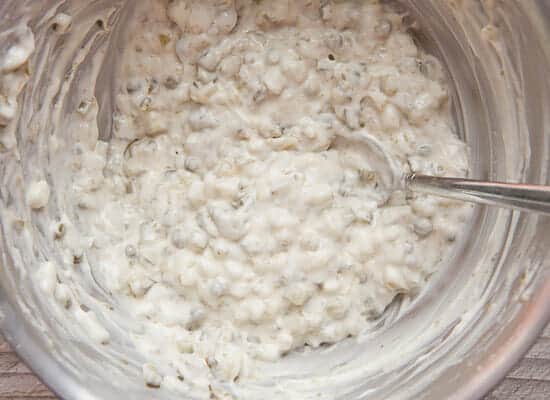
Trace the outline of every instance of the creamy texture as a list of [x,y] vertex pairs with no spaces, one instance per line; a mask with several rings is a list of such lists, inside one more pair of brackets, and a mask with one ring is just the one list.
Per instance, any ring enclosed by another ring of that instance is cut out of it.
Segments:
[[[71,184],[62,189],[68,212],[50,228],[64,255],[63,264],[78,266],[89,263],[93,279],[134,322],[131,337],[148,362],[143,365],[143,375],[149,386],[196,386],[199,396],[206,396],[214,380],[247,382],[256,379],[255,362],[273,360],[304,345],[315,347],[369,330],[371,319],[379,315],[397,294],[416,295],[444,256],[464,224],[469,207],[450,201],[386,190],[360,138],[366,133],[375,139],[402,170],[453,176],[465,175],[467,165],[464,146],[452,132],[446,83],[438,61],[419,51],[401,26],[401,18],[375,4],[337,3],[323,6],[298,3],[222,4],[190,8],[183,2],[173,2],[166,17],[164,4],[154,4],[141,19],[148,31],[135,37],[124,54],[112,141],[95,141],[96,102],[92,97],[81,100],[75,124],[90,139],[78,144],[68,165]],[[36,272],[39,286],[77,319],[96,343],[109,344],[111,332],[75,293],[79,292],[65,267],[48,261]],[[28,206],[39,211],[47,205],[49,190],[40,176],[25,190]],[[64,30],[71,20],[61,15],[55,18]]]
[[14,119],[17,113],[17,97],[27,80],[28,72],[26,63],[34,50],[34,38],[30,29],[25,25],[21,24],[16,26],[0,35],[0,54],[2,55],[0,59],[0,151],[4,151],[12,149],[15,145],[15,138],[13,132],[9,127],[14,123]]
[[[186,1],[174,1],[166,9],[158,4],[142,18],[148,29],[134,38],[124,53],[113,135],[109,144],[102,142],[79,148],[71,166],[74,171],[67,199],[78,219],[78,237],[62,236],[67,258],[77,265],[85,252],[94,278],[142,328],[130,336],[150,362],[142,368],[147,384],[161,387],[166,361],[185,382],[206,391],[213,379],[229,381],[254,379],[254,360],[271,361],[303,345],[314,347],[360,334],[399,293],[411,295],[418,293],[464,225],[469,207],[446,200],[392,191],[380,181],[377,166],[369,162],[369,148],[361,144],[361,135],[370,134],[403,171],[462,177],[468,168],[464,145],[451,131],[447,87],[438,61],[420,52],[400,25],[401,18],[377,4],[346,2],[323,5],[308,2],[206,3],[191,7]],[[107,343],[110,337],[92,312],[77,310],[79,319],[96,342]],[[32,208],[43,207],[42,180],[27,190]],[[70,293],[48,282],[46,290],[70,308]],[[94,104],[84,99],[78,109],[85,122],[95,116]],[[48,262],[46,281],[51,283],[54,270]]]

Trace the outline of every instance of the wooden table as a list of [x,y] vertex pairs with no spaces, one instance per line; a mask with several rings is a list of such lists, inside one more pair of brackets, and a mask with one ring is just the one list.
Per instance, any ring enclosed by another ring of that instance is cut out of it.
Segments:
[[[483,400],[550,400],[550,324],[539,340],[533,347],[526,356],[497,388]],[[0,336],[0,400],[54,400],[55,396],[42,384],[18,358]]]

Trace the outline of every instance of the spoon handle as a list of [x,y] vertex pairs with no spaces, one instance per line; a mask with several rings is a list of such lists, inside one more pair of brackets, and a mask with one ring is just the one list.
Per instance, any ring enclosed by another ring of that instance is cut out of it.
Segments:
[[432,176],[411,174],[405,178],[405,185],[409,190],[422,192],[465,201],[521,210],[525,211],[536,212],[550,215],[550,186],[525,184],[491,182],[467,179],[457,178],[436,177]]

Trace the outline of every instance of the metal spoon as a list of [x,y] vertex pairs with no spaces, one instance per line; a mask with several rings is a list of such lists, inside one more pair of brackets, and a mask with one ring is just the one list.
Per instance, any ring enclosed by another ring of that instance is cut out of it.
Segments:
[[550,186],[525,184],[484,181],[470,179],[439,177],[415,174],[409,174],[402,179],[405,189],[471,202],[546,214],[550,216]]
[[411,173],[403,175],[396,162],[392,160],[379,141],[367,133],[363,132],[358,135],[344,137],[340,136],[338,140],[346,142],[353,146],[367,146],[369,151],[369,162],[372,155],[374,164],[382,184],[391,190],[407,190],[419,192],[465,201],[550,215],[550,186],[515,183],[495,182],[461,178],[441,177]]

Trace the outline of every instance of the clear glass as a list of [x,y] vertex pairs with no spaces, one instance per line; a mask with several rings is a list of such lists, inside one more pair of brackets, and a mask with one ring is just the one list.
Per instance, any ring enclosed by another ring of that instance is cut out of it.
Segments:
[[[319,392],[331,399],[479,399],[498,382],[531,345],[550,318],[550,218],[478,206],[464,240],[418,298],[394,302],[372,332],[321,351],[295,354],[280,361],[283,373],[251,386],[252,396],[277,398],[274,378],[306,399]],[[93,346],[72,339],[69,330],[58,319],[44,313],[43,300],[31,283],[29,270],[52,251],[43,218],[32,215],[19,202],[22,185],[35,168],[56,167],[57,160],[50,160],[44,146],[53,129],[64,134],[69,149],[72,142],[70,116],[84,95],[95,95],[100,105],[98,120],[100,136],[108,136],[112,121],[112,96],[116,83],[117,62],[137,1],[127,0],[55,0],[5,0],[0,2],[0,34],[24,20],[32,28],[37,44],[30,65],[31,77],[19,99],[20,105],[16,129],[18,158],[12,151],[0,152],[0,210],[2,214],[0,239],[0,328],[17,352],[48,385],[63,399],[118,399],[121,393],[132,399],[171,398],[169,391],[146,388],[140,375],[140,359],[125,336],[123,326],[115,327],[111,344],[100,352]],[[410,28],[419,44],[443,60],[454,88],[454,107],[457,131],[470,144],[471,177],[490,180],[550,184],[550,122],[549,103],[550,89],[550,2],[543,0],[501,1],[427,1],[402,0],[393,5],[409,12],[417,22]],[[66,34],[51,34],[52,17],[61,10],[73,15],[73,29]],[[17,236],[8,210],[26,223],[32,233],[25,237]],[[90,288],[92,295],[101,299],[105,295]],[[55,205],[47,213],[56,214]]]

